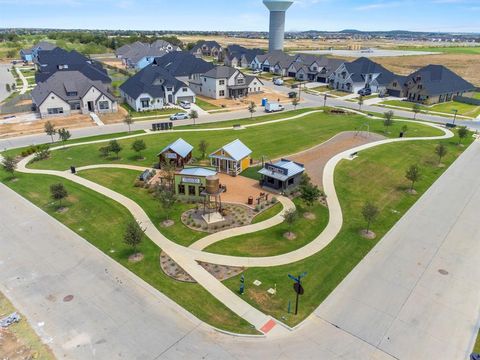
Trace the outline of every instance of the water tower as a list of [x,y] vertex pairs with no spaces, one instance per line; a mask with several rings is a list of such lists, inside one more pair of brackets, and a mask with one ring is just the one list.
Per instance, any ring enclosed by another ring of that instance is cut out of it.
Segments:
[[270,17],[269,40],[269,52],[277,50],[283,50],[284,45],[285,29],[285,22],[286,12],[289,7],[293,4],[294,0],[263,0],[263,2],[270,11]]

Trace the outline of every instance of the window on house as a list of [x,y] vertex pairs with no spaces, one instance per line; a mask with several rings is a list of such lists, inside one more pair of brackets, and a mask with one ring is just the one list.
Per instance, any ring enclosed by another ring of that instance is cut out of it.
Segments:
[[237,82],[239,84],[244,84],[244,79],[238,79]]
[[70,104],[71,111],[72,110],[80,110],[81,108],[80,102],[74,102]]
[[207,78],[202,79],[204,80],[204,82],[208,81],[205,79]]
[[189,195],[191,196],[195,196],[196,194],[196,187],[194,186],[190,186],[188,187]]
[[225,85],[225,80],[219,80],[219,85]]
[[187,92],[189,90],[186,88],[182,88],[183,93],[184,92]]
[[178,185],[178,193],[182,195],[185,195],[185,186],[183,185]]
[[71,97],[76,96],[79,94],[76,92],[68,92],[66,93],[68,97]]
[[288,185],[293,185],[294,183],[294,178],[292,178],[288,180]]
[[63,108],[48,108],[47,111],[49,115],[59,114],[63,114],[64,113]]
[[143,99],[145,100],[141,100],[141,107],[144,108],[148,108],[150,105],[149,106],[150,102],[148,99]]
[[172,90],[173,92],[173,88],[171,87],[167,87],[167,91],[171,92]]
[[99,109],[102,110],[108,110],[109,108],[109,102],[107,101],[100,101],[99,104]]
[[225,91],[224,90],[220,90],[219,92],[219,96],[225,96]]

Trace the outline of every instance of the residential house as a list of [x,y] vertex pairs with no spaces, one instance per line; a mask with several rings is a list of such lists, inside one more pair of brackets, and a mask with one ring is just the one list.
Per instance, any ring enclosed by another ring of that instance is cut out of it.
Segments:
[[130,78],[120,86],[120,91],[121,95],[128,105],[136,111],[148,111],[161,109],[168,105],[174,105],[181,101],[188,101],[194,103],[196,99],[195,93],[189,88],[187,84],[178,80],[165,69],[154,64],[151,64]]
[[168,145],[157,155],[159,158],[159,168],[161,168],[168,164],[175,166],[176,168],[180,168],[184,166],[191,160],[192,156],[193,146],[191,145],[181,138],[179,138],[174,142]]
[[211,161],[211,165],[213,166],[220,172],[235,176],[239,174],[250,166],[251,162],[251,157],[252,151],[243,143],[238,139],[226,145],[209,155]]
[[275,190],[284,191],[292,189],[298,186],[301,181],[302,175],[305,171],[305,168],[303,164],[297,163],[286,159],[282,159],[274,163],[267,163],[258,173],[262,176],[260,182],[261,186],[271,188]]
[[118,108],[115,98],[107,89],[101,81],[93,81],[88,78],[79,71],[62,71],[55,73],[45,81],[37,85],[33,90],[31,94],[34,105],[42,118],[46,118],[56,116],[66,116],[71,114],[103,113],[107,113],[116,112]]
[[346,62],[340,65],[329,77],[329,84],[333,89],[352,93],[356,93],[363,88],[370,88],[374,92],[386,92],[387,87],[396,75],[382,66],[365,57],[363,57],[351,62]]
[[190,86],[195,93],[207,97],[215,99],[230,98],[240,98],[248,96],[249,94],[262,92],[262,88],[263,84],[257,77],[246,75],[239,70],[228,66],[218,66],[202,75],[195,75],[190,78]]
[[184,82],[188,82],[192,76],[206,73],[215,67],[212,63],[196,57],[188,52],[180,51],[178,52],[172,52],[154,60],[153,64],[166,69],[169,73],[180,81]]
[[288,68],[299,57],[289,55],[279,50],[280,51],[275,51],[262,55],[258,55],[254,58],[250,64],[250,68],[253,70],[261,70],[261,71],[274,73],[278,75],[287,76],[286,72]]
[[261,55],[266,54],[264,50],[256,48],[254,49],[250,49],[237,45],[229,45],[225,51],[224,61],[224,65],[234,67],[248,68],[257,55]]
[[223,48],[218,42],[214,41],[200,41],[192,48],[190,52],[194,55],[199,57],[205,56],[212,57],[220,62],[223,58]]
[[88,78],[93,81],[101,81],[104,85],[108,86],[111,84],[111,80],[107,72],[99,62],[90,59],[76,51],[69,51],[56,47],[55,49],[47,51],[43,50],[38,52],[38,54],[34,60],[37,70],[35,77],[37,83],[43,82],[49,79],[54,74],[60,71],[78,71]]
[[291,63],[287,70],[287,76],[292,77],[299,81],[307,81],[324,83],[328,83],[329,76],[343,64],[343,60],[327,58],[328,57],[321,57],[300,55],[295,62]]
[[148,43],[143,43],[138,41],[131,44],[125,45],[116,50],[116,54],[117,58],[122,59],[123,64],[128,68],[133,68],[139,71],[153,62],[157,58],[165,55],[171,52],[180,51],[182,50],[178,47],[164,40],[158,40],[150,44]]
[[32,47],[28,49],[24,49],[20,50],[20,55],[23,61],[28,62],[33,62],[34,60],[37,56],[39,51],[47,51],[55,49],[57,47],[56,45],[49,42],[43,41],[41,41]]

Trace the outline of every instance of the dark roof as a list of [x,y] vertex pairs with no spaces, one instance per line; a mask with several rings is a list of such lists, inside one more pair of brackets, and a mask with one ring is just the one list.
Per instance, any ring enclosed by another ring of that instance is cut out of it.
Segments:
[[244,55],[248,63],[252,62],[257,55],[261,55],[265,54],[265,51],[261,49],[257,48],[251,49],[243,47],[239,45],[228,45],[227,50],[228,57],[231,61],[236,56],[239,60]]
[[227,66],[217,66],[212,69],[204,74],[205,77],[208,77],[218,79],[229,78],[238,71],[237,69]]
[[[37,105],[41,105],[49,95],[52,92],[65,101],[79,100],[81,98],[90,90],[92,86],[98,89],[101,93],[109,98],[113,101],[116,99],[111,95],[100,81],[93,81],[89,79],[81,73],[77,71],[62,71],[54,74],[46,81],[38,84],[33,90],[31,94],[34,101]],[[77,92],[77,95],[73,96],[67,96],[68,91]]]
[[361,82],[365,81],[364,76],[366,74],[381,74],[376,80],[381,84],[388,84],[396,75],[382,66],[365,57],[361,57],[352,62],[346,63],[345,64],[346,69],[351,75],[352,80],[355,82]]
[[216,48],[220,49],[222,48],[220,44],[218,42],[214,41],[200,41],[190,50],[191,53],[196,52],[196,51],[204,46],[206,46],[211,49],[212,48],[216,47]]
[[56,49],[45,51],[47,50],[42,50],[38,52],[38,57],[36,61],[40,66],[45,65],[54,65],[67,64],[71,65],[76,64],[82,64],[91,60],[75,50],[69,51],[57,47]]
[[150,64],[120,86],[120,89],[129,96],[136,99],[143,93],[147,93],[154,98],[164,98],[165,94],[164,87],[168,87],[170,86],[174,87],[174,93],[183,87],[188,87],[186,84],[178,80],[163,68],[152,64]]
[[153,64],[168,70],[169,73],[175,77],[189,76],[193,74],[203,74],[209,71],[215,67],[211,62],[207,62],[201,59],[200,59],[189,53],[184,51],[180,51],[178,52],[172,52],[165,55],[159,58],[155,59]]
[[438,95],[446,93],[452,93],[470,91],[474,90],[475,86],[464,79],[443,65],[429,65],[420,69],[408,76],[408,81],[412,81],[415,83],[421,83],[424,89],[431,95]]
[[35,49],[35,51],[38,50],[49,51],[54,49],[58,47],[56,45],[46,41],[41,41],[29,49],[23,49],[20,51],[24,54],[31,54]]

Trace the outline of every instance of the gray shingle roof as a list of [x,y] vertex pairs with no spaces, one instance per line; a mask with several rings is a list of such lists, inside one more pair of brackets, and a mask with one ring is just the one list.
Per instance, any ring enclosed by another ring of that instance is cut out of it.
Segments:
[[[31,94],[35,104],[38,106],[43,103],[48,96],[52,92],[65,101],[79,100],[81,98],[94,86],[99,91],[113,101],[115,101],[114,96],[108,92],[102,82],[98,81],[92,81],[78,71],[62,71],[54,74],[46,81],[39,84],[34,88]],[[68,96],[66,92],[74,91],[78,94],[74,96]]]
[[125,45],[116,50],[116,56],[121,56],[126,59],[133,64],[135,64],[145,57],[160,57],[172,51],[178,51],[181,49],[164,40],[157,40],[151,44],[147,43],[143,43],[138,41],[131,44]]
[[366,74],[382,74],[377,80],[380,84],[387,84],[396,76],[392,72],[386,69],[382,66],[365,57],[361,57],[352,62],[344,63],[347,70],[351,75],[353,82],[361,82],[365,81],[364,76]]
[[222,48],[220,44],[218,42],[214,41],[200,41],[202,42],[198,42],[191,50],[191,52],[196,52],[196,51],[204,46],[205,46],[210,49],[215,48],[220,49]]
[[193,74],[203,74],[214,68],[214,65],[210,62],[205,61],[196,57],[188,52],[182,51],[178,52],[172,52],[154,60],[154,64],[165,69],[172,75],[175,77],[189,76]]
[[29,49],[21,49],[22,53],[27,54],[31,54],[35,49],[35,51],[38,50],[49,51],[54,49],[58,47],[54,44],[46,41],[41,41]]
[[233,75],[238,71],[234,68],[226,66],[217,66],[204,74],[205,77],[208,77],[218,79],[230,78]]
[[418,82],[422,84],[423,88],[426,89],[430,96],[451,93],[473,91],[476,87],[443,65],[428,65],[411,74],[406,81],[410,80],[416,83]]

